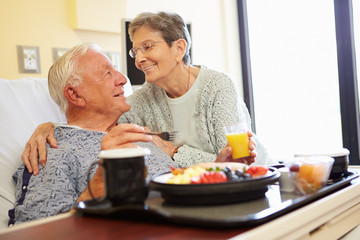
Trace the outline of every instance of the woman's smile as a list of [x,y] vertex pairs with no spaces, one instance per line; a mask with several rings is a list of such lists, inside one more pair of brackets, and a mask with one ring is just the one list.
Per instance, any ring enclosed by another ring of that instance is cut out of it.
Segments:
[[153,64],[151,65],[146,67],[142,67],[142,71],[145,72],[150,69],[157,65],[158,64]]

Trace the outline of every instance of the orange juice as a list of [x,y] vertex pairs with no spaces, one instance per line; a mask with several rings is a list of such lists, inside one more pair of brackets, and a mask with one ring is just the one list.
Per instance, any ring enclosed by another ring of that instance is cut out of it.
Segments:
[[232,149],[232,155],[233,159],[235,159],[249,156],[250,155],[249,146],[249,140],[248,133],[246,132],[242,133],[232,134],[227,134],[226,136],[229,144]]

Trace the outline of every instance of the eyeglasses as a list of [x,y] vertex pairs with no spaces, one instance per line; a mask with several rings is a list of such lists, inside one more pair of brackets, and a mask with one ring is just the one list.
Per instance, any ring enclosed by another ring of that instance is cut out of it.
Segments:
[[153,42],[145,42],[140,46],[137,48],[131,48],[129,51],[129,55],[133,58],[135,58],[137,54],[139,49],[140,49],[141,52],[144,53],[151,49],[155,43],[166,42],[164,41],[157,41]]

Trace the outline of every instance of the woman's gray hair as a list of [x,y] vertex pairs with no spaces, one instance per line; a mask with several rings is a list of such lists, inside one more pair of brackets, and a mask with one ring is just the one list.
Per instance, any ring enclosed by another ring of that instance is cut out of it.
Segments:
[[131,42],[133,36],[138,29],[144,25],[148,27],[153,30],[160,32],[162,36],[169,46],[171,46],[172,42],[180,39],[184,39],[187,44],[185,52],[183,59],[183,62],[188,66],[191,62],[190,54],[191,42],[191,38],[185,22],[179,15],[175,13],[159,12],[157,13],[145,12],[136,16],[131,22],[128,31],[130,36]]
[[61,112],[66,112],[68,107],[68,102],[64,94],[64,88],[69,84],[74,87],[79,86],[83,80],[81,75],[77,69],[77,65],[79,58],[86,54],[89,49],[101,52],[100,48],[97,44],[88,42],[86,43],[80,44],[74,47],[69,50],[62,56],[50,67],[48,75],[48,81],[49,93],[52,98],[60,108]]

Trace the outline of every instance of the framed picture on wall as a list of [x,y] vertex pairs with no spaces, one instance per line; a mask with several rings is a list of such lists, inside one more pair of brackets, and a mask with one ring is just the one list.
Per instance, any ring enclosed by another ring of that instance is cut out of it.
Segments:
[[53,57],[53,63],[55,63],[58,59],[59,58],[66,52],[70,49],[66,48],[54,48],[52,49]]
[[119,52],[105,52],[106,56],[107,55],[114,66],[115,69],[119,71],[121,71],[121,53]]
[[39,47],[35,46],[27,46],[17,45],[18,63],[19,69],[19,73],[41,73],[40,62]]

